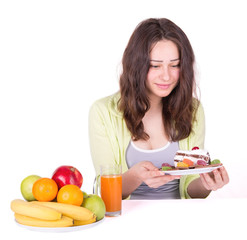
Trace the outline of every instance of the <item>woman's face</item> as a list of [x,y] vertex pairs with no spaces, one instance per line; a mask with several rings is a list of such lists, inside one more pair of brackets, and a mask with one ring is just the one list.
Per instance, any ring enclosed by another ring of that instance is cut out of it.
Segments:
[[180,58],[178,49],[176,45],[172,41],[168,40],[163,40],[156,43],[153,47],[150,54],[150,67],[147,76],[147,83],[148,95],[151,100],[155,98],[160,98],[168,96],[176,86],[179,80],[180,65]]

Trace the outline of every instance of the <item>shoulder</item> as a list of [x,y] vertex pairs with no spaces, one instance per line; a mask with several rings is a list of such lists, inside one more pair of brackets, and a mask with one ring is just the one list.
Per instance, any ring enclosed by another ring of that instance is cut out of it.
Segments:
[[194,98],[193,99],[193,104],[192,102],[193,108],[193,115],[194,115],[193,117],[194,121],[199,121],[197,120],[203,119],[205,118],[204,113],[204,109],[202,104],[198,99]]
[[120,97],[120,93],[118,92],[111,95],[97,100],[91,105],[90,110],[90,114],[100,113],[103,114],[109,114],[122,117],[122,113],[118,110],[118,102]]

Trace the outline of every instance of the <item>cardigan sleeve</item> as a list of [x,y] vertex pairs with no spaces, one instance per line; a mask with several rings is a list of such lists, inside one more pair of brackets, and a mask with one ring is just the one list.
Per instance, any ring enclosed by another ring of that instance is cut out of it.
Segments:
[[89,138],[91,155],[96,174],[97,177],[100,173],[100,166],[102,165],[114,163],[115,159],[113,146],[112,145],[112,141],[110,141],[110,137],[109,134],[108,129],[106,126],[108,112],[104,102],[100,101],[96,101],[91,107],[89,113]]
[[[193,124],[193,128],[191,133],[189,137],[185,139],[180,142],[180,149],[186,150],[190,150],[194,147],[196,146],[202,149],[204,149],[205,129],[205,117],[203,108],[201,104],[200,103],[196,112],[195,120]],[[191,175],[186,175],[181,177],[180,182],[180,194],[181,198],[186,198],[186,199],[190,198],[189,193],[188,195],[187,189],[190,183],[194,180],[200,177],[200,175],[198,174],[193,174]]]

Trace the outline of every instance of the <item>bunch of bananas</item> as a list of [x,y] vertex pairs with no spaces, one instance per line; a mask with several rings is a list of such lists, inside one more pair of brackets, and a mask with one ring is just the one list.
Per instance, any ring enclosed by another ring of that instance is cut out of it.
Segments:
[[69,204],[65,204],[56,202],[42,202],[36,201],[28,202],[20,199],[16,199],[11,202],[11,209],[15,214],[15,218],[18,223],[29,226],[40,227],[67,227],[83,225],[92,223],[96,221],[96,217],[95,214],[86,208]]

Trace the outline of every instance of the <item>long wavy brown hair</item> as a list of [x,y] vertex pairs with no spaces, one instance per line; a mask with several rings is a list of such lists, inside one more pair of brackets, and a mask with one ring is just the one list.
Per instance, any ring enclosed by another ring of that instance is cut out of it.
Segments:
[[150,66],[150,53],[155,43],[164,39],[172,41],[178,48],[180,56],[180,74],[178,84],[168,96],[163,98],[163,111],[164,125],[167,136],[173,141],[177,141],[188,137],[192,130],[193,119],[194,113],[198,105],[198,101],[194,101],[195,86],[194,67],[194,54],[190,43],[185,33],[175,24],[171,21],[165,18],[157,19],[150,18],[140,23],[136,28],[132,35],[124,52],[122,60],[122,73],[120,77],[120,91],[119,110],[123,112],[123,116],[127,126],[134,140],[142,139],[146,140],[150,137],[144,130],[144,126],[142,120],[145,114],[150,109],[150,103],[147,93],[146,82],[147,76]]

